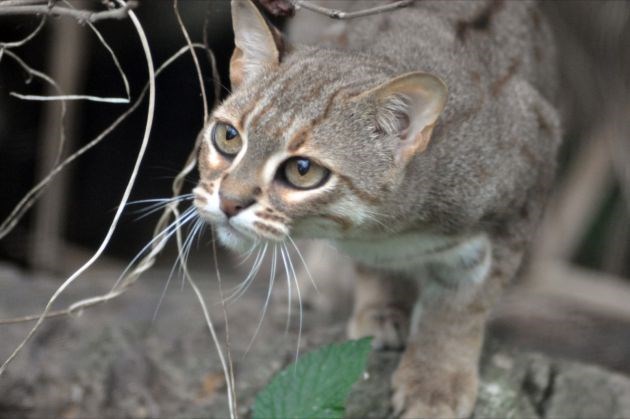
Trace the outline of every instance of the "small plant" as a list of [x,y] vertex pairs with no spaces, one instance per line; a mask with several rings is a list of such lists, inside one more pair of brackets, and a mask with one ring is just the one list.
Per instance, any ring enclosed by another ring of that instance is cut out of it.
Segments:
[[277,374],[271,381],[256,397],[253,417],[257,419],[262,418],[343,418],[346,399],[352,386],[358,379],[365,369],[368,355],[371,349],[371,337],[363,339],[328,345],[306,354]]

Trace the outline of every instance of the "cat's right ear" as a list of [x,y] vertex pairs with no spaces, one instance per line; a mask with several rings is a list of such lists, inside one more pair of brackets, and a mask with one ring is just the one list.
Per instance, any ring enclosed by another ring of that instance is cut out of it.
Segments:
[[231,5],[233,28],[235,36],[235,48],[230,63],[230,80],[233,88],[237,88],[243,81],[259,73],[273,68],[279,64],[282,50],[282,37],[278,30],[268,24],[265,19],[251,0],[232,0]]

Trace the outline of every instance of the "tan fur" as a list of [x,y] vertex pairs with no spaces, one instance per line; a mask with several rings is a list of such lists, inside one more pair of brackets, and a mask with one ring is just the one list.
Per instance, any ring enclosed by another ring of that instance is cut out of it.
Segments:
[[[326,238],[354,259],[360,267],[349,334],[354,337],[372,335],[378,348],[398,348],[408,345],[392,381],[394,406],[403,417],[468,417],[474,406],[478,385],[477,370],[486,319],[501,290],[517,271],[551,182],[560,133],[558,115],[546,98],[556,94],[553,43],[542,18],[532,27],[536,5],[526,1],[418,1],[408,8],[331,25],[308,23],[308,12],[300,12],[292,21],[291,33],[308,26],[311,40],[326,43],[313,46],[291,44],[279,36],[249,0],[232,1],[236,48],[231,65],[232,94],[218,107],[201,134],[203,142],[199,158],[200,186],[195,189],[198,212],[217,228],[221,242],[238,251],[250,250],[255,243],[283,243],[290,237]],[[282,177],[282,166],[289,158],[307,158],[330,171],[324,183],[308,191],[290,186]],[[217,123],[231,124],[240,134],[244,146],[235,157],[221,156],[211,144],[211,131]],[[367,5],[357,1],[340,3],[354,10]],[[229,211],[221,200],[229,200]]]
[[359,267],[354,297],[355,301],[353,316],[348,326],[348,333],[351,338],[358,338],[368,336],[373,336],[373,346],[379,349],[401,349],[405,346],[409,333],[411,312],[418,296],[415,284],[407,279],[394,277],[385,275],[381,272],[375,272],[368,268]]

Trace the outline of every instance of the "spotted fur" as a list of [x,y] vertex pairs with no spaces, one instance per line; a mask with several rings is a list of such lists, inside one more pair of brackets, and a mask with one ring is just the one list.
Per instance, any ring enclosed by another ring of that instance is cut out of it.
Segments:
[[[197,211],[218,230],[220,240],[228,247],[245,252],[258,242],[283,243],[291,237],[326,238],[350,255],[360,267],[354,316],[349,329],[352,336],[374,335],[377,347],[408,346],[393,381],[395,408],[405,417],[462,417],[471,414],[477,392],[477,367],[485,320],[501,289],[517,271],[552,178],[560,134],[558,115],[548,99],[556,95],[553,42],[542,18],[533,27],[531,17],[537,6],[529,1],[419,1],[405,9],[345,22],[310,21],[306,11],[292,19],[290,35],[309,34],[308,45],[289,42],[268,24],[250,0],[232,0],[236,47],[230,71],[234,91],[214,112],[203,132],[199,160],[200,182],[195,190]],[[307,158],[331,171],[325,182],[307,190],[291,187],[281,178],[282,165],[294,157]],[[234,158],[223,157],[212,145],[212,131],[217,124],[230,124],[239,132],[244,146]],[[226,213],[220,202],[243,203],[238,212]],[[361,1],[340,2],[340,8],[364,8]]]

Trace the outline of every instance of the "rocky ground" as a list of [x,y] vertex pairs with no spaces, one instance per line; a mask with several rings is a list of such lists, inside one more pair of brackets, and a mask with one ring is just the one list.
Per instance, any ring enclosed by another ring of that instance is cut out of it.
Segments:
[[[170,269],[153,269],[125,295],[107,304],[93,308],[77,316],[49,320],[0,379],[0,418],[89,418],[226,417],[228,413],[223,375],[200,309],[189,286],[182,286],[178,280],[170,286],[155,321],[153,316]],[[486,349],[483,362],[483,381],[475,418],[630,418],[630,378],[600,368],[515,350],[505,343],[491,339]],[[266,279],[260,278],[242,298],[228,307],[231,351],[234,362],[240,415],[247,416],[255,394],[277,371],[293,359],[298,339],[298,319],[295,315],[286,334],[286,293],[278,286],[269,310],[251,350],[245,354],[258,323],[267,285]],[[398,353],[372,353],[366,377],[357,384],[350,398],[347,414],[351,417],[380,418],[389,416],[389,378],[398,358]],[[0,266],[0,319],[27,314],[41,309],[60,278],[34,278],[8,266]],[[343,337],[344,319],[306,307],[300,352]],[[97,269],[80,280],[62,299],[65,303],[106,291],[121,270],[109,267]],[[200,269],[193,272],[207,299],[217,329],[223,336],[225,329],[216,283],[208,269]],[[0,327],[0,358],[4,359],[27,331],[25,324]],[[233,286],[240,274],[226,272],[225,287]]]

